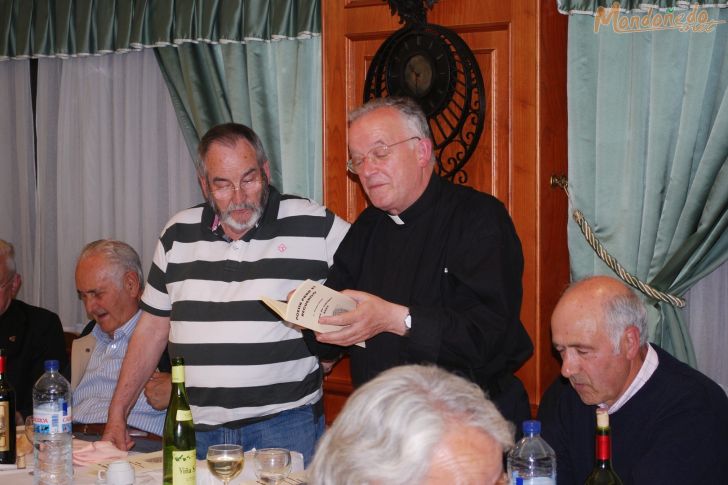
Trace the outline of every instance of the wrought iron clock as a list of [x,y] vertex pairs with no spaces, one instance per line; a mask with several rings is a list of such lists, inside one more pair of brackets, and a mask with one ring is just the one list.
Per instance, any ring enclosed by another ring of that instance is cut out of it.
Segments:
[[486,101],[482,76],[476,59],[466,43],[454,32],[442,26],[426,23],[425,7],[431,8],[436,0],[401,1],[389,0],[393,13],[398,12],[406,25],[386,39],[377,51],[368,69],[364,90],[364,101],[377,97],[392,96],[410,96],[418,102],[427,116],[434,142],[437,162],[436,170],[439,175],[458,183],[466,183],[468,178],[464,167],[474,152],[483,131],[486,106]]

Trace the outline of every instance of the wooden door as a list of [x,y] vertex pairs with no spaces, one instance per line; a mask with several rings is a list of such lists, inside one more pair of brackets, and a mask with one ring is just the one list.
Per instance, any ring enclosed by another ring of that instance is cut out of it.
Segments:
[[[555,12],[555,2],[534,0],[440,0],[428,14],[427,21],[447,27],[458,33],[473,51],[483,76],[486,96],[486,125],[474,155],[465,168],[468,174],[467,184],[499,198],[508,208],[522,242],[525,262],[523,279],[524,293],[521,318],[534,343],[534,355],[518,373],[526,385],[534,410],[544,389],[558,373],[558,364],[552,353],[548,328],[550,315],[559,294],[568,280],[568,257],[566,249],[566,205],[564,195],[549,186],[550,175],[566,173],[566,97],[565,93],[566,17]],[[381,43],[401,26],[382,0],[323,0],[324,102],[324,173],[325,205],[352,222],[367,204],[356,178],[346,174],[346,112],[363,102],[363,88],[368,66]],[[348,361],[342,361],[325,380],[325,407],[330,423],[351,391]]]

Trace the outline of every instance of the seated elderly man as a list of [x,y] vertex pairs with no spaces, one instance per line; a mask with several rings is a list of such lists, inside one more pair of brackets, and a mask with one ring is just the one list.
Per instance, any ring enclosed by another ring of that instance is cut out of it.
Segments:
[[492,485],[503,481],[503,453],[513,445],[513,428],[486,397],[478,385],[433,366],[409,365],[389,369],[355,391],[330,429],[323,437],[317,449],[309,476],[313,485],[375,484],[472,485]]
[[22,284],[21,275],[16,271],[15,252],[12,244],[0,239],[0,348],[6,349],[6,376],[15,388],[16,396],[17,423],[23,423],[23,418],[32,414],[32,386],[44,372],[44,360],[58,360],[62,368],[67,362],[63,330],[59,317],[51,311],[27,304],[15,298]]
[[[109,405],[114,392],[129,340],[140,316],[139,301],[144,282],[139,255],[125,242],[109,240],[99,240],[86,245],[82,251],[76,267],[76,285],[78,294],[91,321],[82,334],[73,344],[71,363],[71,384],[73,395],[74,432],[86,434],[85,438],[100,438],[107,419]],[[162,448],[158,436],[162,434],[166,408],[171,390],[171,384],[168,374],[156,374],[154,379],[161,395],[151,399],[141,395],[133,407],[129,416],[130,433],[138,438],[136,451],[152,451]],[[169,359],[165,351],[158,369],[170,372]],[[151,395],[151,390],[147,388],[147,394]]]
[[676,359],[656,345],[647,342],[646,311],[640,299],[617,279],[601,276],[583,280],[569,287],[556,306],[552,318],[552,341],[562,360],[561,374],[570,382],[559,379],[546,391],[539,410],[544,439],[557,451],[558,484],[583,484],[595,464],[595,410],[605,408],[610,416],[613,467],[625,485],[635,484],[644,485],[718,483],[728,476],[728,397],[718,385],[702,374]]

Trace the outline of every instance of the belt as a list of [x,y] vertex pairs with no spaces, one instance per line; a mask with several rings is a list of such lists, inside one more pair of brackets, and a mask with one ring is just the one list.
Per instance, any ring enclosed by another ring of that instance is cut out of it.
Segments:
[[[78,433],[95,436],[102,436],[106,425],[106,423],[73,423],[72,427],[74,433]],[[132,427],[128,427],[127,429],[131,437],[143,438],[155,441],[162,441],[161,437],[151,433]]]

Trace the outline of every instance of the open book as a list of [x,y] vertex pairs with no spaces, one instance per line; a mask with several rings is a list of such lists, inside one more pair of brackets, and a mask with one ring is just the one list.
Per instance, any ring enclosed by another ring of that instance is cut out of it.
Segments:
[[[284,320],[302,327],[322,333],[338,330],[342,327],[328,325],[323,325],[317,322],[321,316],[329,316],[350,311],[356,307],[355,300],[345,295],[316,282],[311,280],[306,280],[298,286],[287,303],[263,296],[259,298]],[[365,347],[363,342],[356,345]]]

